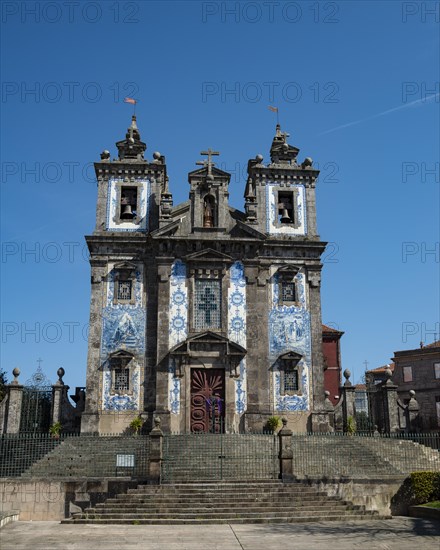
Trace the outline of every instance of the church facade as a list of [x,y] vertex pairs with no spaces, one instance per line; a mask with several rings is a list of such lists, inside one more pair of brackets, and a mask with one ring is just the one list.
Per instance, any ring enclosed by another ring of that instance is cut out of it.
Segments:
[[324,399],[324,375],[320,297],[321,257],[326,244],[320,240],[316,224],[315,185],[319,174],[309,157],[300,163],[297,159],[299,150],[286,142],[288,135],[277,126],[267,162],[260,154],[248,161],[248,176],[244,191],[244,212],[234,208],[228,203],[230,175],[216,167],[214,160],[219,153],[209,149],[200,154],[206,158],[188,175],[190,200],[174,206],[169,187],[165,157],[156,152],[151,160],[145,159],[145,148],[134,116],[125,138],[117,143],[118,159],[112,159],[106,150],[95,165],[98,188],[96,226],[92,235],[86,237],[90,253],[91,273],[91,305],[86,390],[86,405],[81,424],[82,432],[123,432],[133,418],[141,415],[148,425],[159,416],[164,432],[245,432],[262,430],[269,416],[286,416],[293,431],[328,430],[328,420]]

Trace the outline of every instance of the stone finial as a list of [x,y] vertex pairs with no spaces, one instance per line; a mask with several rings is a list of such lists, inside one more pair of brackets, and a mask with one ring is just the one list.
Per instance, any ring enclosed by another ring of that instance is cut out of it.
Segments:
[[385,384],[389,385],[392,384],[391,379],[393,375],[393,374],[388,365],[384,370]]
[[150,435],[157,437],[164,435],[161,429],[161,421],[160,417],[157,416],[153,418],[153,423],[154,425],[150,433]]
[[281,420],[283,427],[284,428],[286,428],[288,422],[287,418],[283,417]]
[[414,390],[410,390],[409,393],[410,399],[408,405],[408,411],[413,412],[418,412],[420,408],[420,407],[416,399],[416,393]]
[[57,384],[62,385],[64,385],[64,383],[62,379],[65,374],[65,371],[63,367],[60,367],[57,371],[57,375],[59,379],[58,378]]
[[110,152],[108,150],[104,150],[100,155],[101,159],[106,161],[110,160]]
[[345,369],[343,372],[343,375],[346,380],[345,379],[344,386],[348,387],[353,385],[352,384],[349,379],[351,375],[351,371],[349,369]]
[[12,373],[14,377],[14,381],[13,379],[12,384],[17,385],[19,384],[18,376],[20,375],[20,369],[17,367],[15,367],[12,372]]
[[324,393],[324,399],[325,409],[328,411],[333,411],[334,409],[333,403],[331,402],[330,397],[330,392],[326,390]]

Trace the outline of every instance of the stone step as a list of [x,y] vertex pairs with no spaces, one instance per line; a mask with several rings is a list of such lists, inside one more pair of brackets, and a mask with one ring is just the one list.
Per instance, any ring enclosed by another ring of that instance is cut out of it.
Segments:
[[295,514],[305,512],[315,512],[340,511],[341,509],[347,511],[365,511],[361,508],[357,508],[351,505],[330,503],[311,503],[310,505],[270,506],[260,506],[232,507],[225,505],[221,507],[181,507],[177,506],[169,507],[156,506],[146,507],[108,508],[97,508],[85,510],[84,514],[100,516],[115,515],[123,515],[131,517],[139,515],[148,516],[165,516],[169,515],[176,517],[182,514],[193,514],[200,515],[204,517],[212,513],[222,516],[226,516],[231,514],[240,515],[244,513],[260,514],[263,510],[265,515],[272,514],[276,514],[282,516],[286,514]]
[[300,510],[294,509],[283,512],[278,510],[272,511],[265,511],[262,515],[261,511],[249,512],[250,511],[232,512],[221,512],[205,511],[200,513],[190,512],[176,512],[168,513],[160,512],[156,514],[152,513],[146,514],[141,512],[128,514],[120,513],[115,513],[103,514],[84,513],[80,516],[96,516],[96,519],[130,519],[134,521],[138,519],[213,519],[217,518],[224,519],[229,519],[238,518],[242,519],[247,518],[251,519],[263,516],[266,518],[289,518],[293,516],[305,518],[312,518],[318,515],[332,516],[344,514],[347,517],[362,515],[377,516],[374,513],[347,509],[339,510],[325,509],[321,511],[319,508],[308,510]]
[[246,491],[246,484],[242,483],[238,487],[231,483],[199,484],[190,485],[182,484],[156,487],[143,485],[124,495],[120,495],[74,516],[72,523],[87,523],[164,524],[207,523],[211,522],[222,523],[283,523],[311,521],[323,521],[335,518],[379,518],[378,512],[366,512],[363,506],[356,506],[337,497],[329,497],[312,487],[299,484],[286,485],[280,482],[260,483],[252,481]]
[[[163,519],[159,518],[151,519],[136,519],[138,520],[126,519],[66,519],[61,521],[62,524],[99,524],[103,525],[107,524],[120,525],[181,525],[186,524],[199,525],[222,524],[281,524],[287,523],[291,524],[300,523],[317,523],[327,521],[345,521],[348,517],[344,514],[331,516],[323,514],[318,514],[311,518],[310,517],[304,518],[295,517],[285,518],[267,518],[263,516],[254,518],[226,518],[204,519]],[[376,520],[390,519],[391,516],[380,515],[372,516],[368,515],[356,515],[356,520],[365,520],[378,519]]]

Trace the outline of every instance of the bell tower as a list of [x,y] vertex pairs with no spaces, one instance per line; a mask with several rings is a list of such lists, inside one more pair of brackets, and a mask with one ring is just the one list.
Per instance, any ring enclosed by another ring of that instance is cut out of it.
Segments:
[[230,174],[227,173],[217,168],[212,160],[212,156],[218,156],[220,153],[209,148],[207,151],[202,151],[200,155],[206,155],[207,159],[195,163],[204,167],[190,172],[188,178],[190,185],[191,225],[193,233],[202,232],[222,233],[226,231],[229,223],[229,205],[228,205]]
[[161,220],[167,216],[166,203],[170,207],[172,200],[168,187],[165,159],[160,153],[154,153],[151,162],[144,157],[147,147],[141,138],[134,115],[124,138],[116,143],[118,158],[111,159],[110,151],[103,151],[100,162],[95,163],[98,192],[95,229],[92,235],[86,237],[90,254],[91,274],[91,300],[86,389],[86,406],[82,421],[82,432],[121,432],[127,424],[145,408],[146,395],[144,389],[149,374],[148,365],[155,361],[154,348],[147,352],[148,316],[149,308],[154,307],[155,293],[148,290],[155,287],[153,282],[158,275],[152,271],[153,261],[148,256],[146,244],[151,232],[159,228]]

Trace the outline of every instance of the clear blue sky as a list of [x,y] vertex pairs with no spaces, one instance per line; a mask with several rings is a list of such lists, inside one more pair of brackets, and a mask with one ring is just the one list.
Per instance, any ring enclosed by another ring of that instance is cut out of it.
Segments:
[[322,170],[317,192],[318,226],[322,240],[332,243],[324,259],[322,294],[323,321],[346,332],[342,340],[342,367],[352,369],[356,381],[362,376],[366,359],[370,368],[387,363],[395,350],[417,348],[421,339],[431,343],[439,329],[439,2],[430,2],[114,2],[2,2],[2,133],[2,227],[2,338],[1,367],[9,372],[19,365],[24,383],[42,358],[42,370],[53,380],[58,366],[66,368],[65,381],[72,386],[85,384],[90,278],[88,261],[82,255],[85,234],[93,232],[97,189],[89,163],[96,161],[104,148],[116,154],[114,143],[124,136],[133,109],[122,101],[128,94],[138,99],[138,122],[150,160],[155,150],[166,156],[175,205],[188,197],[187,173],[193,169],[202,149],[210,147],[220,150],[220,167],[232,172],[231,203],[242,210],[246,161],[260,152],[267,160],[276,120],[267,105],[279,106],[282,128],[291,133],[290,143],[300,148],[300,159],[310,155]]

